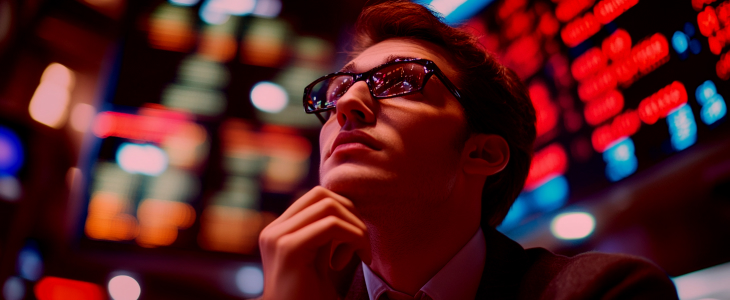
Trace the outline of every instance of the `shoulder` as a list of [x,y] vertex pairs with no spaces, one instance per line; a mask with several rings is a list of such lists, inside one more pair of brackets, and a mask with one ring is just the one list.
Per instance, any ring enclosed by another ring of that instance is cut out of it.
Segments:
[[677,299],[676,290],[672,282],[662,270],[648,260],[630,255],[593,252],[584,253],[573,257],[568,257],[554,254],[541,248],[526,249],[527,269],[522,281],[522,285],[532,298],[555,299]]

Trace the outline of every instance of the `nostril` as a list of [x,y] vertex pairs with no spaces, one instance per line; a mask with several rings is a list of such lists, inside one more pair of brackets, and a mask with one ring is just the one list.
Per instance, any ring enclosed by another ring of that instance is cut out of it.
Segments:
[[358,115],[361,119],[364,119],[365,118],[365,114],[361,111],[357,110],[353,110],[353,113]]

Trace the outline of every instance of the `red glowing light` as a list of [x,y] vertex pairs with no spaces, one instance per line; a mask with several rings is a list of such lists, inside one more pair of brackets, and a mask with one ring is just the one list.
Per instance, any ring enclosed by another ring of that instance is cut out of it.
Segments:
[[92,128],[93,133],[97,136],[103,138],[113,136],[137,140],[155,142],[160,142],[167,136],[176,132],[186,123],[186,115],[181,113],[142,108],[139,115],[114,112],[103,112],[97,115]]
[[594,15],[590,13],[586,13],[584,16],[576,19],[567,24],[561,31],[561,36],[565,44],[570,47],[574,47],[592,36],[598,32],[602,25],[598,21]]
[[531,190],[539,186],[547,180],[555,176],[564,174],[568,166],[568,158],[565,150],[561,144],[554,143],[541,150],[536,152],[533,158],[525,185],[525,190]]
[[629,110],[622,114],[615,117],[611,124],[606,124],[595,129],[591,138],[594,149],[598,152],[601,153],[611,146],[610,145],[622,138],[631,136],[637,132],[641,125],[641,121],[637,112],[632,110]]
[[550,93],[546,86],[542,83],[533,83],[528,88],[531,99],[536,112],[536,125],[537,135],[540,136],[550,131],[557,125],[558,117],[558,108],[550,98]]
[[581,83],[578,88],[578,94],[580,99],[586,102],[596,98],[609,91],[617,87],[617,80],[615,75],[612,69],[605,69],[604,71],[593,77]]
[[56,277],[43,277],[34,288],[36,298],[40,300],[100,300],[105,299],[105,293],[101,286],[92,283]]
[[647,74],[668,61],[669,59],[669,45],[665,36],[660,33],[658,33],[640,42],[632,49],[631,54],[633,60],[636,65],[638,72],[643,75]]
[[636,79],[638,70],[634,62],[633,58],[630,57],[617,62],[612,63],[612,68],[617,80],[617,82],[623,86],[627,86],[631,84]]
[[518,10],[522,8],[526,5],[527,1],[528,0],[513,0],[511,1],[504,1],[501,7],[499,7],[498,12],[498,16],[502,19],[504,20]]
[[624,103],[624,97],[619,91],[614,90],[602,97],[586,104],[584,111],[585,118],[587,123],[594,126],[599,124],[618,114],[623,109]]
[[605,39],[602,43],[602,50],[605,56],[613,60],[620,59],[626,57],[630,54],[631,50],[632,43],[630,35],[626,31],[622,29],[618,29],[611,35]]
[[701,34],[707,37],[711,36],[715,31],[719,30],[719,22],[714,8],[708,5],[703,11],[698,14],[697,19],[699,29]]
[[717,0],[692,0],[692,7],[697,11],[701,11],[704,5],[706,4],[710,4],[716,1]]
[[711,53],[715,54],[716,55],[720,55],[724,46],[724,41],[720,40],[718,37],[714,36],[710,36],[708,39],[708,43]]
[[681,105],[687,102],[688,97],[684,85],[678,81],[674,81],[674,82],[641,101],[638,108],[639,117],[645,124],[653,124],[660,118],[666,117],[669,112]]
[[534,17],[533,13],[520,12],[516,12],[507,20],[506,25],[504,31],[504,36],[511,40],[518,37],[524,34],[533,27]]
[[538,29],[544,34],[548,36],[553,36],[558,32],[560,24],[551,13],[545,13],[540,16],[540,19],[538,25]]
[[590,49],[576,59],[571,66],[571,72],[576,80],[580,81],[585,79],[599,72],[605,68],[607,64],[607,60],[604,54],[596,47]]
[[639,0],[602,0],[596,4],[593,10],[596,18],[600,23],[605,24],[609,23],[629,9],[637,4]]
[[730,26],[730,2],[726,1],[722,3],[716,8],[716,14],[719,21],[723,26],[723,27],[727,27]]
[[569,21],[575,17],[584,10],[590,7],[594,4],[595,0],[566,0],[559,2],[555,10],[555,14],[558,20],[565,22]]
[[722,80],[726,80],[730,79],[730,52],[726,52],[726,53],[722,55],[716,66],[716,70],[718,77],[722,79]]

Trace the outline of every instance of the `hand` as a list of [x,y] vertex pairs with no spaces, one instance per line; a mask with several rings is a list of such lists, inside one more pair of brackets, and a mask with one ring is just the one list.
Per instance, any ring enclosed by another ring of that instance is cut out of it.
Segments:
[[341,270],[356,255],[369,264],[372,258],[366,225],[357,217],[353,202],[323,187],[317,186],[293,203],[284,213],[265,228],[259,237],[264,273],[264,288],[263,299],[338,299],[332,276],[332,270]]

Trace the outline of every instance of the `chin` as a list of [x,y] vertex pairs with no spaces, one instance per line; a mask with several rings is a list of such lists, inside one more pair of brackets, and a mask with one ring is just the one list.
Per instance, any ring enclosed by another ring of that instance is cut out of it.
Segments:
[[355,164],[343,164],[320,172],[320,185],[332,191],[349,199],[357,204],[365,199],[371,199],[386,191],[395,180],[394,176],[384,171],[375,169],[370,166],[366,166]]

